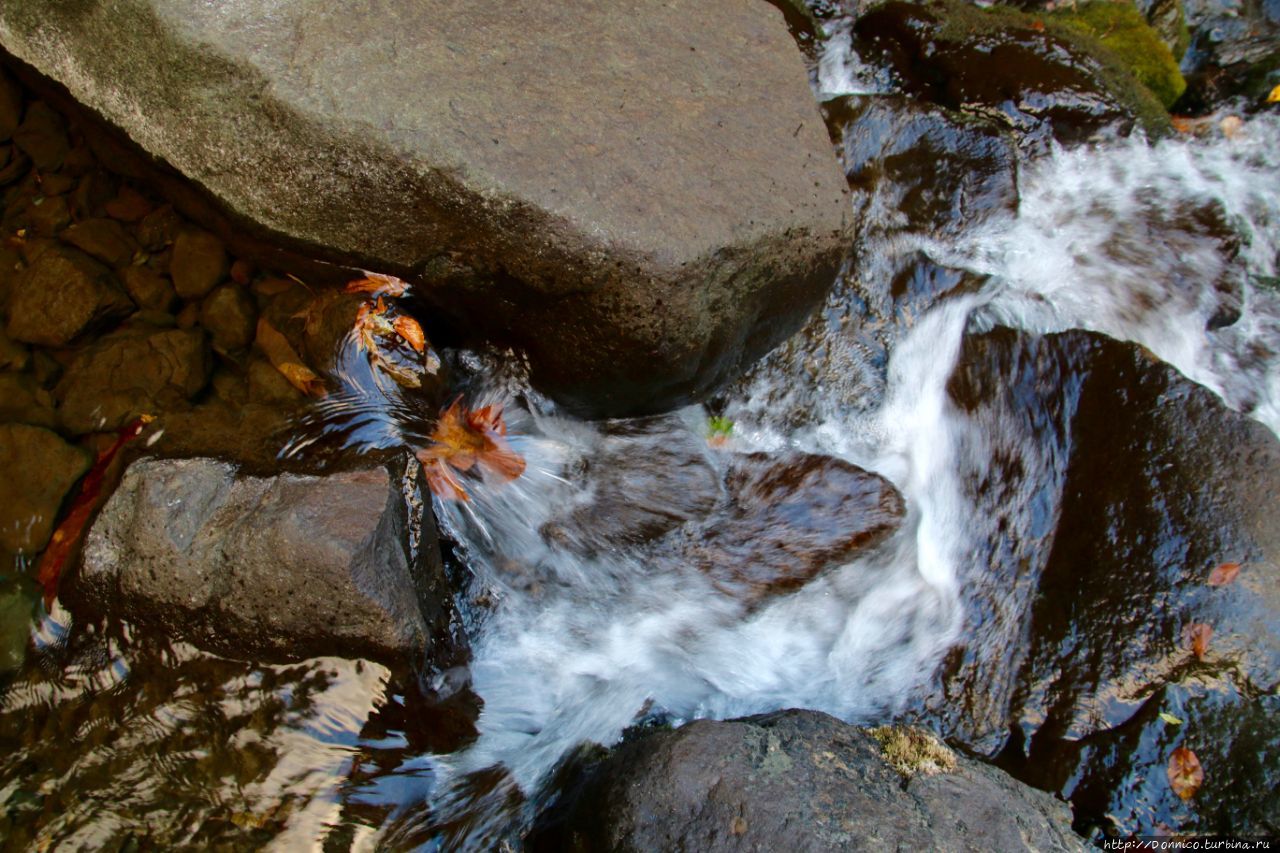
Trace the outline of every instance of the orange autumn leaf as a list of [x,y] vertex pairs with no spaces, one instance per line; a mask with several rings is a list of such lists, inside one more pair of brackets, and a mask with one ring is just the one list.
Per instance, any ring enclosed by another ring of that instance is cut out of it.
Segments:
[[385,295],[393,297],[403,296],[408,290],[408,283],[394,276],[370,272],[366,272],[364,278],[348,282],[344,289],[348,293],[367,293],[371,295]]
[[413,317],[406,315],[401,315],[394,321],[394,331],[418,353],[424,352],[426,343],[425,335],[419,323]]
[[143,415],[119,431],[114,442],[98,454],[94,463],[82,481],[80,488],[67,513],[58,525],[37,564],[37,579],[43,588],[45,604],[48,608],[56,597],[61,576],[75,549],[82,540],[87,523],[100,504],[103,497],[103,486],[110,473],[110,465],[123,447],[139,436],[146,426],[155,419],[149,415]]
[[1241,566],[1238,562],[1224,562],[1215,567],[1211,572],[1206,582],[1210,586],[1225,586],[1231,584],[1236,578],[1240,572]]
[[1204,780],[1204,773],[1200,763],[1194,752],[1184,747],[1179,747],[1172,752],[1167,767],[1167,774],[1170,785],[1174,792],[1184,801],[1192,798],[1199,789]]
[[459,397],[442,413],[431,436],[431,444],[416,454],[425,469],[429,488],[442,499],[469,500],[469,496],[454,472],[466,472],[475,467],[504,481],[516,480],[525,471],[525,463],[522,457],[510,448],[505,437],[507,432],[500,406],[488,406],[475,410],[464,409]]
[[1202,121],[1185,116],[1174,115],[1170,117],[1171,126],[1179,133],[1184,134],[1190,134],[1195,133]]
[[277,330],[263,317],[258,320],[256,340],[258,346],[271,363],[291,384],[305,395],[315,397],[325,397],[327,392],[322,379],[304,364],[285,336]]
[[1199,660],[1203,660],[1207,652],[1213,633],[1212,626],[1206,623],[1193,622],[1185,626],[1183,632],[1183,639],[1184,645],[1189,646],[1195,656]]

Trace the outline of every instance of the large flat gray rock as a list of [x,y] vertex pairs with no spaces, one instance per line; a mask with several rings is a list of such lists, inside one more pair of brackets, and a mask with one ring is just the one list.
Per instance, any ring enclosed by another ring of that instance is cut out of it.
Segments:
[[277,236],[379,268],[426,272],[429,300],[469,331],[525,346],[538,382],[581,410],[616,413],[660,409],[707,392],[798,327],[835,277],[846,215],[845,184],[809,89],[803,63],[778,10],[762,0],[648,0],[626,4],[390,0],[330,6],[299,0],[123,0],[107,5],[8,0],[0,11],[0,45],[51,78],[155,156],[202,185],[228,212]]

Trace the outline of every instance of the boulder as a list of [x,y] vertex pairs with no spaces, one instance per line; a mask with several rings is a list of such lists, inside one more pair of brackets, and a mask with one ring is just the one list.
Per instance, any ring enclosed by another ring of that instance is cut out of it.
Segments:
[[411,544],[411,525],[418,524],[402,491],[401,478],[380,467],[316,476],[285,474],[264,478],[239,475],[231,464],[205,458],[140,461],[132,464],[87,536],[82,569],[69,596],[72,605],[97,613],[114,612],[217,652],[240,657],[294,660],[316,655],[365,656],[389,662],[415,660],[431,647],[434,634],[446,624],[449,600],[432,519],[426,515],[416,549]]
[[1129,69],[1097,41],[1066,24],[1004,8],[982,9],[954,0],[935,0],[922,4],[894,0],[877,6],[855,23],[858,54],[892,70],[908,94],[951,109],[965,108],[1001,116],[1016,132],[1025,148],[1045,151],[1051,139],[1070,144],[1108,135],[1126,134],[1138,126],[1150,134],[1167,133],[1170,121],[1158,99],[1135,79]]
[[804,453],[776,454],[756,453],[735,456],[725,478],[727,505],[703,524],[689,529],[678,550],[678,559],[707,574],[721,591],[752,608],[773,597],[799,588],[826,570],[840,565],[881,543],[900,526],[906,508],[900,492],[884,478],[836,458]]
[[90,454],[81,448],[70,445],[55,433],[39,427],[21,424],[0,424],[0,550],[12,554],[33,554],[43,549],[52,533],[57,514],[65,496],[91,463]]
[[307,0],[229,5],[187,0],[130,0],[107,9],[53,8],[37,0],[11,0],[0,11],[0,44],[208,192],[221,210],[303,250],[327,250],[329,258],[393,272],[422,274],[424,299],[466,332],[525,348],[537,383],[580,412],[625,414],[661,410],[708,393],[801,325],[833,281],[845,243],[846,199],[830,143],[808,87],[804,64],[779,11],[768,3],[692,0],[578,7],[522,0],[517,6],[481,7],[458,0],[318,8]]
[[91,327],[118,320],[132,312],[134,306],[107,269],[78,250],[62,246],[53,246],[43,251],[15,281],[9,303],[8,336],[14,340],[46,346],[63,346]]
[[140,414],[151,414],[191,399],[206,386],[212,366],[204,333],[197,329],[163,329],[140,324],[108,335],[78,354],[55,389],[60,419],[65,429],[75,434],[119,428]]
[[1082,850],[1081,840],[1072,833],[1069,809],[1050,795],[1031,789],[996,769],[931,744],[940,762],[904,761],[881,744],[877,734],[815,711],[792,710],[724,722],[701,720],[625,743],[577,782],[578,798],[570,796],[536,828],[530,845],[533,850],[617,851],[664,850],[732,851],[774,849],[783,838],[788,850],[923,849],[946,851],[1007,850]]

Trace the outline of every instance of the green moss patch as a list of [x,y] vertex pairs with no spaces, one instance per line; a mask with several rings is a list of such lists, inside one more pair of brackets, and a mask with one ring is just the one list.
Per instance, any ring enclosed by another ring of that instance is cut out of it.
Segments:
[[1073,9],[1065,9],[1053,13],[1052,18],[1097,40],[1114,54],[1121,63],[1168,108],[1173,104],[1187,87],[1169,48],[1136,8],[1131,3],[1096,0]]

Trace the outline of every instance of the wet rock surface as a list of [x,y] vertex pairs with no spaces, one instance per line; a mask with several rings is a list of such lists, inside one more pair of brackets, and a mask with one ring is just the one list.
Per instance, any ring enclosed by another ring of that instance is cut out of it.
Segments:
[[707,574],[719,590],[753,608],[770,598],[799,588],[827,569],[840,565],[880,544],[900,526],[905,509],[901,494],[885,479],[838,459],[810,454],[753,454],[735,456],[724,479],[729,504],[705,523],[689,530],[678,548],[679,558]]
[[891,68],[907,93],[950,109],[966,109],[998,117],[1016,132],[1022,146],[1043,151],[1051,138],[1064,143],[1082,142],[1095,137],[1129,133],[1136,125],[1151,133],[1167,132],[1168,120],[1160,103],[1108,54],[1099,50],[1099,45],[1065,26],[1005,9],[984,10],[946,1],[915,5],[897,0],[875,7],[855,24],[859,51]]
[[1179,112],[1209,112],[1234,97],[1243,96],[1250,105],[1260,105],[1274,86],[1280,84],[1280,11],[1275,3],[1264,0],[1188,0],[1184,5],[1190,46],[1182,62],[1189,88],[1176,107]]
[[[425,9],[414,3],[317,13],[312,4],[293,2],[257,9],[136,1],[110,12],[54,14],[44,3],[9,2],[2,15],[5,49],[69,87],[71,94],[208,191],[228,210],[274,235],[392,270],[424,273],[429,302],[471,333],[520,345],[530,353],[535,380],[581,412],[621,414],[661,410],[711,391],[797,328],[820,301],[840,260],[847,212],[843,186],[782,14],[768,4],[685,2],[583,10],[538,3],[482,13],[467,3]],[[424,35],[409,45],[399,37],[409,31]]]
[[[1231,742],[1264,744],[1277,709],[1273,694],[1280,660],[1277,590],[1280,475],[1280,444],[1264,426],[1226,409],[1212,393],[1189,382],[1136,347],[1081,332],[1035,338],[1004,330],[971,339],[951,384],[952,398],[976,417],[975,443],[985,421],[1002,423],[1000,433],[1027,439],[993,451],[1000,467],[972,481],[975,499],[993,507],[1026,507],[1027,520],[1008,519],[1008,510],[995,511],[987,547],[974,564],[1005,569],[964,583],[973,636],[1004,635],[1008,643],[975,643],[953,655],[947,692],[937,710],[967,742],[988,752],[1000,746],[1006,721],[1014,733],[1002,759],[1025,780],[1073,799],[1081,828],[1150,833],[1160,824],[1194,827],[1197,832],[1264,831],[1275,824],[1272,791],[1279,771],[1269,759],[1239,761]],[[1220,762],[1193,803],[1182,803],[1163,779],[1171,750],[1183,744]],[[1237,581],[1217,588],[1207,582],[1214,567],[1226,561],[1243,565]],[[1195,623],[1212,626],[1207,649],[1197,656],[1187,628]],[[1172,725],[1158,715],[1162,711],[1185,722]],[[1027,530],[1026,536],[1011,538],[1007,530]]]
[[56,389],[61,422],[72,434],[117,429],[141,414],[153,414],[160,409],[179,407],[203,389],[208,381],[212,365],[204,333],[198,329],[167,329],[138,324],[108,335],[79,354],[71,363]]
[[399,480],[382,467],[314,477],[288,474],[265,478],[238,475],[232,465],[208,459],[138,461],[131,466],[87,536],[82,569],[68,598],[91,612],[115,612],[206,648],[232,655],[294,660],[320,654],[398,661],[415,660],[432,649],[434,636],[447,619],[448,597],[432,520],[420,532],[416,553],[410,546],[411,515]]
[[91,459],[87,452],[66,442],[54,432],[39,427],[21,424],[2,424],[0,428],[0,552],[34,554],[42,549],[51,536],[58,511],[66,494],[90,465]]
[[924,838],[934,850],[1075,850],[1083,847],[1071,831],[1069,809],[1050,795],[1024,786],[998,770],[960,756],[953,772],[905,778],[888,764],[878,743],[867,731],[818,712],[793,710],[725,722],[695,721],[675,730],[644,736],[621,746],[577,783],[578,798],[546,821],[529,846],[535,850],[750,850],[774,848],[782,838],[791,849],[809,851],[841,849],[914,847]]
[[61,346],[73,340],[88,328],[121,319],[132,311],[134,306],[107,268],[75,249],[52,247],[43,252],[16,280],[9,302],[8,336],[17,341],[48,346]]

